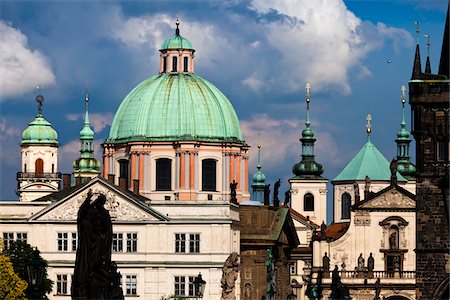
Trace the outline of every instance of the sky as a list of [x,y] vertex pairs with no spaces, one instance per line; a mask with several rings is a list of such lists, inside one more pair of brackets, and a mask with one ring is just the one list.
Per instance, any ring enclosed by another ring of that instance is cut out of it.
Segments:
[[[311,125],[317,139],[315,146],[316,160],[325,166],[323,177],[331,180],[338,174],[366,142],[366,117],[369,112],[373,118],[371,140],[389,161],[396,155],[395,133],[400,129],[401,108],[400,85],[407,85],[411,75],[416,39],[414,21],[419,21],[422,62],[426,60],[427,50],[425,34],[430,34],[430,52],[432,71],[437,73],[448,1],[345,1],[335,0],[181,1],[2,1],[0,5],[0,200],[16,200],[16,172],[20,171],[20,149],[21,133],[34,118],[37,111],[36,87],[41,86],[40,92],[44,97],[43,114],[58,133],[60,142],[58,171],[71,174],[73,161],[79,156],[79,132],[82,128],[85,85],[89,87],[91,123],[95,132],[95,157],[101,161],[101,144],[107,137],[114,114],[123,99],[139,82],[159,72],[159,46],[174,34],[175,20],[179,17],[181,34],[192,42],[195,49],[196,73],[218,87],[231,101],[240,120],[245,141],[251,146],[249,176],[256,171],[256,143],[262,143],[261,163],[268,182],[272,184],[280,177],[282,181],[281,190],[287,190],[292,166],[300,161],[300,135],[305,126],[305,83],[311,82]],[[406,110],[408,129],[410,108],[407,103]],[[333,191],[329,185],[329,206]],[[414,162],[414,141],[411,145]]]

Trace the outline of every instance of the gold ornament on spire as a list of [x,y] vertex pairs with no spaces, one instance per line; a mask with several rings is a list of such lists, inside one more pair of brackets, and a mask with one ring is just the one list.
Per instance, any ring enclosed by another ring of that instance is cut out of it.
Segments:
[[401,98],[402,103],[403,105],[406,101],[406,92],[405,94],[406,89],[404,85],[402,85],[401,88],[401,93],[402,91]]
[[419,27],[419,23],[420,22],[416,21],[414,23],[416,26],[416,43],[419,44],[419,31],[420,33]]
[[306,86],[306,102],[309,103],[310,101],[310,92],[311,84],[308,82],[307,81],[305,88]]
[[427,54],[429,57],[430,53],[430,36],[428,33],[423,36],[426,38],[427,38]]
[[89,100],[88,91],[88,84],[86,81],[85,94],[85,99],[86,111],[88,111],[88,104]]
[[371,126],[372,128],[371,124],[372,118],[370,114],[368,114],[366,118],[367,122],[366,128],[368,136],[369,134],[370,136],[371,130]]

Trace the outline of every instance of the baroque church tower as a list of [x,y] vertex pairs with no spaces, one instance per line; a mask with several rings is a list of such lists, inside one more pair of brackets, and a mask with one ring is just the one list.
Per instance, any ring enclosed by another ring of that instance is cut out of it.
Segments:
[[450,104],[449,55],[449,14],[447,9],[447,15],[438,74],[432,74],[428,56],[426,70],[422,73],[419,44],[417,43],[412,76],[409,82],[409,101],[412,111],[412,133],[416,141],[416,166],[417,170],[416,203],[416,268],[416,299],[449,299],[450,258],[449,253],[449,155],[449,108]]
[[85,117],[83,125],[83,128],[80,132],[80,139],[81,143],[80,156],[73,164],[73,172],[75,179],[78,183],[82,183],[88,181],[93,178],[99,175],[101,166],[99,161],[93,157],[94,148],[93,150],[94,132],[90,127],[90,123],[88,110],[89,98],[88,93],[86,87],[85,104]]
[[306,85],[306,103],[307,107],[306,112],[306,127],[302,132],[302,137],[300,140],[302,144],[301,161],[293,166],[292,171],[296,176],[289,180],[291,188],[291,205],[293,209],[314,222],[319,224],[326,221],[326,215],[327,179],[320,177],[324,170],[323,166],[315,161],[314,144],[316,140],[311,126],[309,106],[310,108],[311,97],[310,90],[311,86],[309,82]]
[[38,104],[38,112],[35,118],[22,133],[21,150],[22,161],[21,166],[21,171],[17,173],[17,183],[18,187],[17,191],[20,201],[31,201],[59,190],[61,175],[58,171],[58,149],[59,145],[57,132],[53,129],[51,125],[44,117],[42,110],[44,98],[41,94],[36,97]]

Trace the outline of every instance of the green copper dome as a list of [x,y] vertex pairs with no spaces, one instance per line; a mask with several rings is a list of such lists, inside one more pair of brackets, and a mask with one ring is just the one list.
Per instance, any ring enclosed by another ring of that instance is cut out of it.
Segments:
[[57,132],[52,128],[50,123],[45,119],[41,113],[38,113],[33,121],[29,123],[29,126],[23,131],[21,145],[30,144],[35,144],[52,145],[57,146],[59,145]]
[[175,49],[186,49],[193,50],[192,45],[189,40],[178,34],[175,34],[175,35],[168,39],[164,41],[162,45],[160,50]]
[[[347,181],[364,180],[367,175],[371,180],[390,181],[391,175],[389,162],[377,148],[368,140],[366,144],[362,148],[350,162],[345,167],[337,177],[332,180],[335,181]],[[398,181],[406,181],[404,177],[397,173],[397,177]]]
[[111,128],[107,143],[118,143],[134,141],[174,141],[187,140],[191,141],[242,142],[242,135],[238,118],[231,103],[224,94],[208,81],[192,73],[164,73],[149,78],[138,85],[125,97],[115,115]]
[[252,180],[253,178],[253,185],[251,186],[265,186],[265,176],[261,171],[261,164],[258,164],[257,167],[258,171],[254,174]]

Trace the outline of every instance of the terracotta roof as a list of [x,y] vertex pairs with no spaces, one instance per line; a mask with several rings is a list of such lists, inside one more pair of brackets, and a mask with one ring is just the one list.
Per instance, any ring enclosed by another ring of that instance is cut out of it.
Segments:
[[[331,239],[335,240],[338,239],[345,234],[348,229],[350,225],[350,222],[343,222],[341,223],[333,223],[327,226],[325,230],[325,235],[327,239]],[[316,231],[316,236],[320,238],[321,235],[320,231]]]

